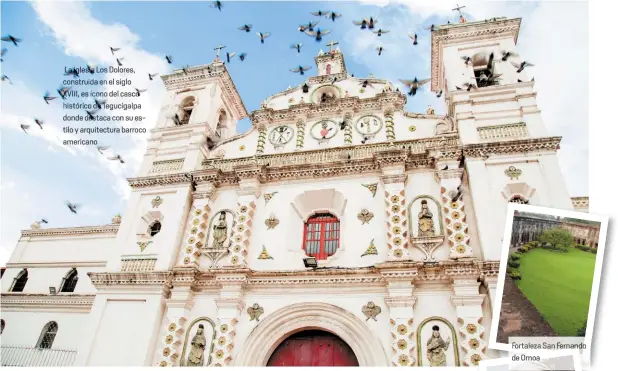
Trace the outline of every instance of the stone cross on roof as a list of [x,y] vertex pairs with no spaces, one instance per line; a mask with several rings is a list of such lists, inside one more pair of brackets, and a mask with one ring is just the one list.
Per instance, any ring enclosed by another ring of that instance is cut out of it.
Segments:
[[224,46],[220,44],[221,45],[219,45],[215,48],[212,50],[216,50],[216,56],[215,60],[218,60],[219,59],[219,55],[221,50],[227,46]]
[[459,14],[460,19],[460,23],[465,23],[465,18],[463,16],[463,12],[462,14],[461,9],[465,8],[467,6],[459,6],[457,3],[457,7],[451,10],[453,11],[457,11]]
[[326,45],[330,47],[330,49],[329,53],[331,53],[331,54],[335,52],[335,50],[333,49],[335,45],[338,45],[339,43],[335,41],[331,41],[330,43],[326,44]]

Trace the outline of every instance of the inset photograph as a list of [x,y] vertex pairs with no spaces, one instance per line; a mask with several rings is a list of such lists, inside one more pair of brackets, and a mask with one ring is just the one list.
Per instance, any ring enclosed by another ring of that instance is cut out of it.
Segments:
[[[589,349],[592,334],[607,226],[607,217],[591,215],[584,213],[518,204],[510,204],[507,215],[497,295],[502,300],[494,310],[491,339],[491,343],[504,344],[497,349],[519,351],[529,349],[548,350],[573,349],[578,345],[580,350]],[[559,338],[571,339],[553,344],[539,338]],[[529,345],[517,338],[537,337]]]

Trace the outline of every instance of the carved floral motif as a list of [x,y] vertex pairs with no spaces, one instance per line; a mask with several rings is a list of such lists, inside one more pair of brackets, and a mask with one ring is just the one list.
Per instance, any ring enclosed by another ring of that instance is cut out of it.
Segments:
[[377,191],[378,183],[372,183],[370,184],[362,184],[363,187],[365,187],[371,192],[373,197],[375,197]]
[[504,172],[511,180],[516,179],[518,179],[521,174],[522,174],[522,170],[517,168],[513,166],[511,166]]
[[367,255],[378,255],[377,249],[374,243],[374,239],[372,239],[370,244],[366,251],[360,256],[363,257]]
[[373,220],[374,214],[367,209],[363,209],[357,214],[357,218],[362,222],[362,224],[370,223],[369,222],[372,218]]
[[381,313],[381,307],[376,305],[374,302],[371,301],[367,303],[369,304],[363,306],[362,309],[363,314],[367,317],[366,320],[373,319],[377,321],[376,317]]
[[257,259],[262,260],[266,260],[270,259],[273,260],[272,256],[269,255],[267,251],[265,246],[263,244],[262,249],[262,250],[260,254]]
[[247,309],[247,313],[249,314],[250,320],[251,321],[255,320],[259,322],[259,317],[264,313],[264,309],[258,303],[254,303],[252,306]]
[[157,208],[163,203],[163,199],[159,196],[157,196],[151,200],[151,204],[153,208]]

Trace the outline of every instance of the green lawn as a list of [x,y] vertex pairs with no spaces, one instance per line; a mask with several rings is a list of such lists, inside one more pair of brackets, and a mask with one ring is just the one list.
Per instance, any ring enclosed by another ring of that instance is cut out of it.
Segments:
[[575,336],[579,327],[586,322],[588,313],[595,263],[596,255],[573,248],[567,253],[560,253],[537,248],[523,254],[520,269],[522,280],[516,282],[521,291],[535,306],[559,336]]

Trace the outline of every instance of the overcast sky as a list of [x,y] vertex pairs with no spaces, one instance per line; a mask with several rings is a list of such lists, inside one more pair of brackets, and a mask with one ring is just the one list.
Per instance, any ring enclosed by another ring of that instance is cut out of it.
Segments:
[[[288,71],[299,64],[314,66],[313,58],[329,40],[339,41],[349,72],[361,77],[370,74],[396,82],[398,78],[430,77],[430,36],[423,26],[457,21],[453,3],[437,1],[365,1],[361,3],[279,2],[224,3],[222,12],[210,7],[210,2],[48,2],[1,2],[1,33],[23,38],[18,48],[3,42],[8,51],[2,64],[2,73],[10,77],[12,84],[2,82],[0,119],[1,137],[1,212],[0,265],[5,265],[21,233],[35,220],[47,218],[51,227],[108,224],[115,213],[122,213],[130,191],[125,178],[135,175],[144,152],[147,135],[97,137],[100,143],[112,145],[112,153],[120,153],[127,161],[124,165],[107,160],[92,147],[65,147],[60,142],[73,136],[62,133],[64,111],[58,101],[48,105],[41,98],[46,91],[55,92],[63,78],[64,67],[89,63],[104,65],[116,62],[108,47],[120,47],[124,65],[135,67],[137,74],[131,77],[133,87],[149,90],[138,100],[147,119],[141,127],[152,128],[165,97],[162,81],[148,81],[147,73],[166,74],[174,68],[211,62],[214,56],[213,48],[221,43],[230,51],[248,53],[245,62],[233,61],[228,68],[248,110],[253,111],[270,95],[302,83],[305,78]],[[571,196],[588,195],[588,6],[586,2],[480,2],[466,1],[465,15],[470,21],[502,16],[523,18],[517,49],[523,58],[536,64],[529,73],[536,81],[537,101],[550,134],[563,136],[559,158]],[[322,18],[319,26],[333,31],[320,45],[295,29],[298,25],[316,19],[309,11],[334,9],[344,15],[334,23]],[[440,113],[444,112],[443,101],[426,90],[407,102],[406,111],[424,112],[430,104]],[[372,15],[380,19],[380,26],[392,31],[379,38],[352,25],[352,20]],[[236,29],[244,23],[254,24],[254,30],[273,33],[262,46],[254,32],[245,33]],[[68,200],[81,204],[79,215],[72,215],[63,203]],[[419,33],[419,45],[414,48],[407,36],[408,32]],[[303,42],[301,54],[290,50],[289,43]],[[385,46],[385,55],[378,57],[374,49],[378,42]],[[163,57],[167,54],[174,55],[174,65],[168,65]],[[41,131],[33,121],[35,117],[45,120]],[[242,132],[249,128],[250,122],[244,119],[239,128]],[[21,130],[20,124],[29,124],[28,135]]]

